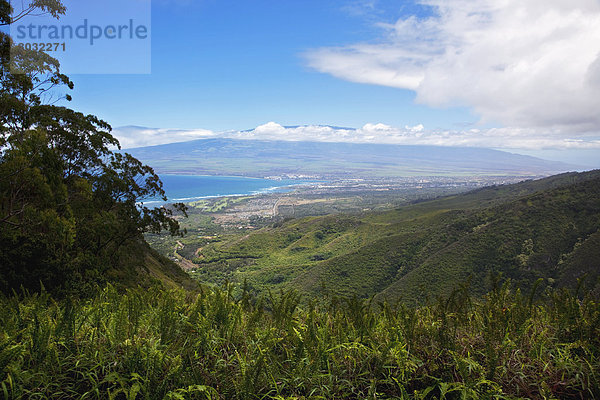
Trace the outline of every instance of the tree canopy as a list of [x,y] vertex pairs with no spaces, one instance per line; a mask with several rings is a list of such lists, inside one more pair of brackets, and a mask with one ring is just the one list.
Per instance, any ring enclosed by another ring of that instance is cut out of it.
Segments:
[[[158,232],[165,229],[175,235],[180,233],[179,225],[173,217],[173,211],[186,211],[183,204],[152,209],[144,205],[144,200],[158,198],[167,200],[160,180],[153,170],[129,154],[121,152],[118,140],[112,136],[110,125],[93,115],[86,115],[61,105],[72,99],[68,93],[74,86],[73,82],[61,72],[59,62],[45,53],[14,46],[10,36],[2,33],[0,37],[0,291],[7,292],[24,287],[34,291],[42,287],[57,292],[82,291],[89,285],[107,281],[107,270],[121,268],[119,255],[123,248],[136,241],[142,241],[143,232]],[[0,24],[7,25],[29,15],[48,13],[57,18],[67,10],[59,0],[33,0],[19,12],[15,12],[7,1],[0,0]]]

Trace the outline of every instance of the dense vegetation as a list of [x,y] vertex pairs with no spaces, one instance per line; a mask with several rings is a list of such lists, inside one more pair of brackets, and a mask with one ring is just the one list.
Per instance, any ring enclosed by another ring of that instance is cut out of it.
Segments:
[[[0,292],[8,293],[21,286],[38,291],[42,285],[54,293],[89,292],[95,285],[110,282],[140,283],[151,278],[146,271],[146,257],[152,258],[152,262],[167,265],[168,261],[148,252],[142,234],[149,231],[156,232],[165,229],[176,235],[179,230],[178,223],[171,217],[172,211],[166,208],[150,209],[143,206],[144,199],[165,196],[160,180],[153,170],[128,154],[112,151],[120,145],[110,133],[111,127],[97,117],[80,113],[59,105],[71,100],[67,93],[74,85],[60,70],[59,63],[45,53],[14,46],[10,36],[0,32]],[[24,11],[15,15],[9,1],[0,0],[0,25],[7,25],[30,14],[49,13],[56,17],[65,13],[65,7],[57,0],[32,0]],[[174,205],[177,209],[184,210],[183,205]]]
[[512,293],[508,285],[496,285],[483,301],[472,301],[464,288],[453,292],[451,296],[420,308],[368,303],[355,299],[329,300],[327,306],[298,308],[299,298],[294,292],[258,300],[245,293],[234,299],[231,290],[208,290],[198,295],[161,289],[131,290],[122,295],[110,286],[96,297],[84,302],[54,301],[46,294],[0,299],[0,397],[7,399],[287,399],[430,399],[593,398],[600,397],[600,303],[588,297],[581,299],[564,290],[550,291],[537,303],[531,294]]
[[220,283],[226,280],[242,283],[245,279],[251,288],[260,292],[268,289],[293,288],[317,298],[330,294],[348,297],[355,295],[366,298],[377,294],[379,300],[423,302],[427,296],[447,295],[460,283],[471,278],[473,293],[483,296],[489,289],[487,276],[500,272],[513,280],[518,287],[529,290],[538,278],[544,278],[543,287],[574,287],[577,278],[585,276],[591,288],[599,289],[600,249],[597,245],[600,228],[600,170],[585,173],[572,173],[511,185],[484,188],[469,193],[421,202],[386,212],[369,212],[358,215],[336,215],[295,219],[245,235],[235,235],[217,242],[204,245],[194,261],[198,265],[194,275],[204,282]]

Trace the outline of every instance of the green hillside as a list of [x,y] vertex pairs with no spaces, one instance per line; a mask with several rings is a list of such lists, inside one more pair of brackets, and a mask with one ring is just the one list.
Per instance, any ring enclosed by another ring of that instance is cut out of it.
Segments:
[[130,241],[122,247],[116,255],[114,263],[103,272],[103,276],[97,281],[109,283],[120,289],[130,288],[139,286],[147,288],[153,286],[158,285],[168,289],[176,289],[181,288],[192,291],[199,291],[199,284],[193,280],[176,264],[153,249],[142,239]]
[[483,294],[489,290],[489,275],[501,273],[526,290],[539,278],[545,278],[544,286],[573,286],[577,278],[588,273],[587,284],[594,287],[597,283],[600,255],[599,239],[600,217],[600,170],[592,172],[563,174],[545,179],[504,186],[484,188],[465,194],[414,204],[387,212],[305,218],[293,220],[243,236],[206,245],[194,261],[199,266],[195,277],[208,282],[218,283],[227,279],[236,282],[247,281],[248,285],[258,291],[281,288],[297,289],[312,296],[331,294],[347,297],[355,295],[390,300],[421,301],[450,293],[453,288],[469,280],[474,294]]

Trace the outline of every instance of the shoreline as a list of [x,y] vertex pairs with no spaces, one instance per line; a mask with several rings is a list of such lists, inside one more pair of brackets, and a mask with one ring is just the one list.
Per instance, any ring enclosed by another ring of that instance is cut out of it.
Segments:
[[[246,193],[220,194],[184,197],[179,198],[167,199],[167,201],[157,200],[153,200],[146,202],[142,201],[137,203],[146,206],[153,206],[166,205],[176,203],[185,203],[185,204],[200,200],[236,197],[248,197],[268,194],[281,193],[287,193],[291,192],[296,188],[312,186],[322,182],[302,182],[288,185],[278,186],[274,186],[258,190],[254,190]],[[250,178],[253,179],[264,179],[262,178]],[[214,176],[208,175],[205,177],[212,177]],[[200,176],[198,175],[187,175],[190,176]],[[180,175],[171,175],[174,176],[182,176]],[[240,177],[246,179],[248,178]]]

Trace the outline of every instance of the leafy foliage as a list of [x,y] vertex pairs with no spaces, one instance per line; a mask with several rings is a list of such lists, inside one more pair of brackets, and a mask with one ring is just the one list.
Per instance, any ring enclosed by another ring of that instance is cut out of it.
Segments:
[[[117,153],[112,150],[120,145],[110,133],[110,125],[94,116],[83,114],[55,104],[59,100],[70,100],[69,95],[59,96],[60,91],[72,89],[74,84],[61,72],[58,61],[44,53],[13,46],[11,38],[2,32],[0,40],[0,291],[7,293],[22,286],[38,290],[43,286],[54,292],[84,291],[95,283],[107,281],[107,269],[118,267],[122,247],[138,246],[144,232],[158,232],[164,228],[176,235],[180,227],[172,217],[173,209],[150,209],[143,206],[144,199],[165,196],[160,180],[153,170],[128,154]],[[0,8],[3,23],[13,22],[32,13],[48,13],[57,17],[65,12],[64,6],[57,0],[32,1],[16,14],[4,0]],[[186,208],[179,203],[173,208],[184,212]],[[132,266],[120,265],[124,269]]]
[[49,14],[56,18],[65,14],[66,8],[60,0],[31,0],[27,2],[20,2],[21,8],[15,12],[11,3],[7,0],[0,0],[0,26],[15,23],[28,15],[34,13],[34,12],[39,13]]
[[300,306],[297,293],[289,292],[256,299],[244,290],[235,298],[231,287],[209,290],[194,296],[182,291],[134,289],[123,295],[110,286],[89,301],[55,300],[45,293],[0,299],[0,399],[44,398],[63,399],[97,398],[116,399],[270,399],[333,398],[337,399],[514,398],[595,398],[600,396],[600,304],[588,296],[581,300],[570,291],[549,291],[538,301],[497,281],[483,301],[471,300],[465,286],[427,306],[415,308],[350,299],[342,300],[332,298],[322,306]]

